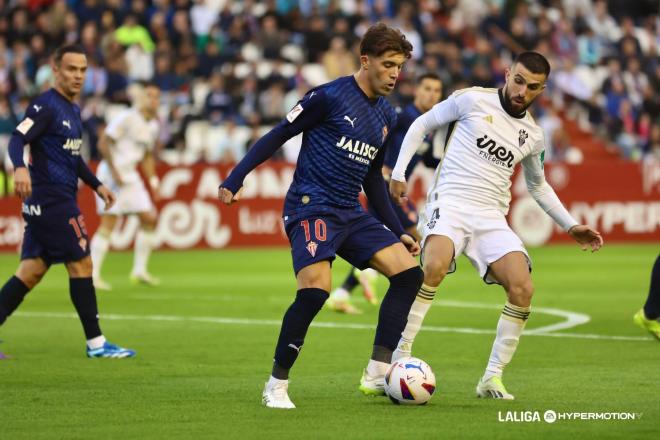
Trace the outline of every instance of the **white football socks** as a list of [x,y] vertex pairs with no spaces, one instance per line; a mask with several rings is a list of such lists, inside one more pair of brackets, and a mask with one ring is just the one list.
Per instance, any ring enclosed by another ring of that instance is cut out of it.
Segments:
[[377,378],[384,377],[386,373],[390,366],[389,363],[382,362],[370,359],[367,366],[366,371],[369,376],[373,378]]
[[106,338],[102,335],[101,335],[94,338],[87,340],[87,344],[88,348],[93,350],[94,349],[102,348],[106,341]]
[[431,306],[433,299],[438,288],[438,286],[433,287],[425,284],[422,284],[412,305],[408,316],[408,320],[399,343],[399,348],[404,344],[412,344],[422,325],[424,319]]
[[149,258],[155,242],[155,231],[140,229],[137,234],[134,246],[134,263],[132,271],[133,276],[147,273],[147,266]]
[[99,278],[100,276],[102,265],[110,245],[110,233],[100,229],[93,237],[90,244],[90,250],[93,266],[93,278]]
[[505,366],[510,362],[519,342],[520,337],[530,313],[531,307],[520,307],[507,302],[503,310],[498,323],[496,336],[483,379],[484,382],[494,376],[501,377]]

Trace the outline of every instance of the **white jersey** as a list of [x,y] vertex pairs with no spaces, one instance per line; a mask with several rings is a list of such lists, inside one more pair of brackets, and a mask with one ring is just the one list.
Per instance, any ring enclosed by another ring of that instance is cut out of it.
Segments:
[[144,157],[146,152],[154,149],[158,134],[158,123],[156,119],[146,120],[136,108],[130,108],[120,114],[109,123],[105,130],[105,134],[115,142],[111,147],[111,151],[113,163],[123,182],[130,183],[140,180],[140,176],[136,168]]
[[446,148],[445,156],[441,166],[437,169],[434,183],[429,189],[427,202],[439,201],[449,206],[475,210],[497,210],[505,215],[509,210],[511,178],[517,163],[522,162],[529,191],[546,212],[566,230],[577,223],[563,206],[552,189],[545,180],[543,169],[544,149],[543,132],[528,112],[519,117],[512,116],[504,110],[498,90],[476,87],[457,91],[414,121],[404,139],[399,157],[392,175],[393,180],[405,181],[403,173],[412,156],[409,151],[425,133],[449,123],[454,123]]

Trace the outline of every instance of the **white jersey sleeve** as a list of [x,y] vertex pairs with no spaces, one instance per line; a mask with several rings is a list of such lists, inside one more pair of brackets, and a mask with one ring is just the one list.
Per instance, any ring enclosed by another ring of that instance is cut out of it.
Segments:
[[130,110],[125,110],[114,118],[110,120],[108,124],[105,129],[105,134],[109,137],[115,142],[120,139],[129,131],[130,117],[131,113]]
[[523,158],[521,162],[527,186],[529,192],[539,205],[555,222],[561,226],[563,230],[567,231],[578,223],[565,208],[552,188],[547,182],[545,178],[543,164],[544,149],[537,149],[534,153]]
[[395,166],[392,172],[392,179],[403,182],[405,181],[405,172],[419,145],[423,143],[424,136],[429,132],[444,126],[453,121],[460,119],[461,111],[456,94],[453,94],[445,100],[435,105],[432,109],[420,116],[412,123],[403,140],[398,158]]

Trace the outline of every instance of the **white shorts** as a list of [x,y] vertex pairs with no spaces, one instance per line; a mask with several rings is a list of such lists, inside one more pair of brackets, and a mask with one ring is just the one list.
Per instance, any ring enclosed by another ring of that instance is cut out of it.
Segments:
[[104,208],[106,203],[96,194],[96,201],[97,211],[99,215],[124,215],[155,211],[155,207],[152,201],[149,193],[141,179],[118,186],[112,176],[108,166],[102,161],[97,170],[97,176],[100,181],[114,192],[117,198],[116,202],[111,209],[107,211]]
[[517,251],[524,253],[531,272],[531,260],[521,240],[510,228],[503,214],[495,210],[489,211],[478,210],[474,211],[443,205],[438,202],[427,204],[419,220],[418,229],[422,238],[422,250],[427,237],[434,235],[441,235],[450,238],[454,245],[454,258],[449,269],[449,273],[453,273],[456,269],[455,259],[462,254],[467,257],[486,283],[491,284],[498,282],[489,273],[489,265],[509,253]]

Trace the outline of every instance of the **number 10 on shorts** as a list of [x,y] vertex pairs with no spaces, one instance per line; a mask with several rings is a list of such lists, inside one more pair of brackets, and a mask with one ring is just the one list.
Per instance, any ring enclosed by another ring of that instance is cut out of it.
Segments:
[[[300,222],[300,224],[304,231],[307,251],[314,257],[315,256],[318,245],[313,239],[312,241],[310,224],[309,220],[304,220]],[[314,237],[317,241],[321,242],[325,242],[327,238],[327,229],[325,221],[321,219],[316,219],[314,222]]]

